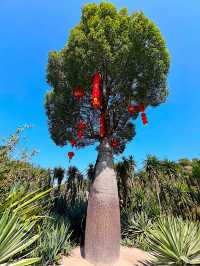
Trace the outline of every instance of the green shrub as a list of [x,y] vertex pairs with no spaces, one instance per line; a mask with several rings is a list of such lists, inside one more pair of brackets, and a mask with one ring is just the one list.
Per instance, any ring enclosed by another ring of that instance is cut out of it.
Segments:
[[133,215],[129,214],[127,215],[126,219],[122,220],[122,233],[123,245],[127,244],[130,247],[131,243],[136,247],[142,248],[144,250],[148,250],[148,245],[146,245],[146,240],[145,242],[146,235],[148,231],[152,226],[152,221],[145,212],[140,212],[142,213],[137,213]]
[[48,221],[48,222],[43,225],[42,234],[42,236],[38,244],[38,248],[37,253],[40,258],[41,256],[41,262],[43,266],[48,265],[57,265],[61,259],[61,255],[69,255],[72,248],[72,244],[70,240],[71,234],[72,234],[70,230],[69,229],[69,225],[64,223],[64,221],[63,221],[59,223],[55,223],[55,221],[49,220]]
[[147,241],[150,249],[155,257],[155,260],[153,261],[153,265],[189,265],[200,265],[200,224],[179,218],[169,216],[169,217],[160,218],[148,232],[147,237]]

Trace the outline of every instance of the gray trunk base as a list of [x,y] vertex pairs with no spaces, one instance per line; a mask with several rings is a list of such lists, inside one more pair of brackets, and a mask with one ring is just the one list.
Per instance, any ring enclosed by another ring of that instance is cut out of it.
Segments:
[[90,190],[87,213],[86,227],[85,240],[85,249],[84,247],[85,258],[90,262],[96,265],[110,264],[114,264],[119,258],[120,252],[120,219],[119,202],[116,175],[113,168],[113,163],[111,151],[109,146],[105,142],[101,144],[99,154],[96,165],[95,174],[95,178]]

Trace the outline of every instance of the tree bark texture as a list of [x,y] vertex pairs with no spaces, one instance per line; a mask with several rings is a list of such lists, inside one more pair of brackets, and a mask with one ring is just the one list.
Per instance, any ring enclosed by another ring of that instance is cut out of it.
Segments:
[[94,180],[92,185],[91,185],[88,203],[87,216],[86,222],[85,245],[85,257],[87,260],[95,265],[112,265],[118,260],[120,252],[120,219],[119,202],[117,184],[116,175],[113,166],[113,157],[111,149],[105,138],[100,145],[98,158],[96,163]]

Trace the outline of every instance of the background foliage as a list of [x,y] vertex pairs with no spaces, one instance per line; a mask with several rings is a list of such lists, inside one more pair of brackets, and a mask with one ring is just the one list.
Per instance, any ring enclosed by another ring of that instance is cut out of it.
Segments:
[[[35,263],[38,258],[44,258],[38,265],[47,265],[50,261],[52,265],[58,263],[62,254],[68,255],[74,245],[84,245],[85,219],[89,189],[94,175],[94,166],[90,163],[85,176],[76,166],[70,166],[67,170],[57,166],[53,169],[42,169],[31,164],[27,161],[13,157],[13,152],[20,140],[20,135],[24,129],[20,128],[1,146],[0,153],[0,176],[1,180],[0,187],[1,193],[0,219],[5,219],[5,215],[12,215],[13,210],[20,212],[20,220],[26,224],[31,222],[34,228],[33,234],[27,235],[31,240],[33,236],[36,241],[24,249],[22,255],[29,254],[25,262]],[[176,245],[180,246],[183,228],[196,228],[197,232],[195,240],[188,236],[188,243],[192,253],[194,248],[199,255],[199,232],[200,206],[200,175],[200,160],[196,158],[191,160],[184,158],[178,161],[160,160],[154,156],[147,156],[142,169],[138,170],[134,158],[131,156],[115,162],[115,169],[117,176],[121,213],[122,233],[122,245],[133,246],[149,251],[155,251],[158,265],[162,261],[170,262],[172,259],[163,245],[162,253],[155,241],[161,241],[152,238],[153,232],[158,236],[161,229],[167,232],[173,230],[173,238]],[[179,255],[174,248],[170,246],[170,251],[175,253],[174,265],[178,265]],[[192,260],[190,255],[184,253],[185,262],[188,258],[188,266]],[[11,260],[20,260],[21,255],[14,254]],[[36,222],[30,220],[31,217],[42,217]],[[52,189],[50,193],[45,192],[48,188]],[[59,234],[63,236],[62,241]],[[33,261],[28,258],[35,258]]]

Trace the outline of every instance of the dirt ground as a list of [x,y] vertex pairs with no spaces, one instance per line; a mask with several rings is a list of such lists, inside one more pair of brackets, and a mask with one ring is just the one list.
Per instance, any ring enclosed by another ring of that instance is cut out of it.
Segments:
[[[151,258],[149,254],[139,249],[135,248],[133,248],[121,247],[120,258],[118,262],[117,263],[113,265],[108,265],[111,266],[137,266],[148,265],[144,262],[148,262],[146,261]],[[61,265],[64,266],[93,266],[93,264],[91,264],[81,257],[80,250],[79,246],[72,251],[72,252],[71,256],[67,257],[64,257],[63,256]],[[104,266],[99,264],[98,264],[98,266]]]

